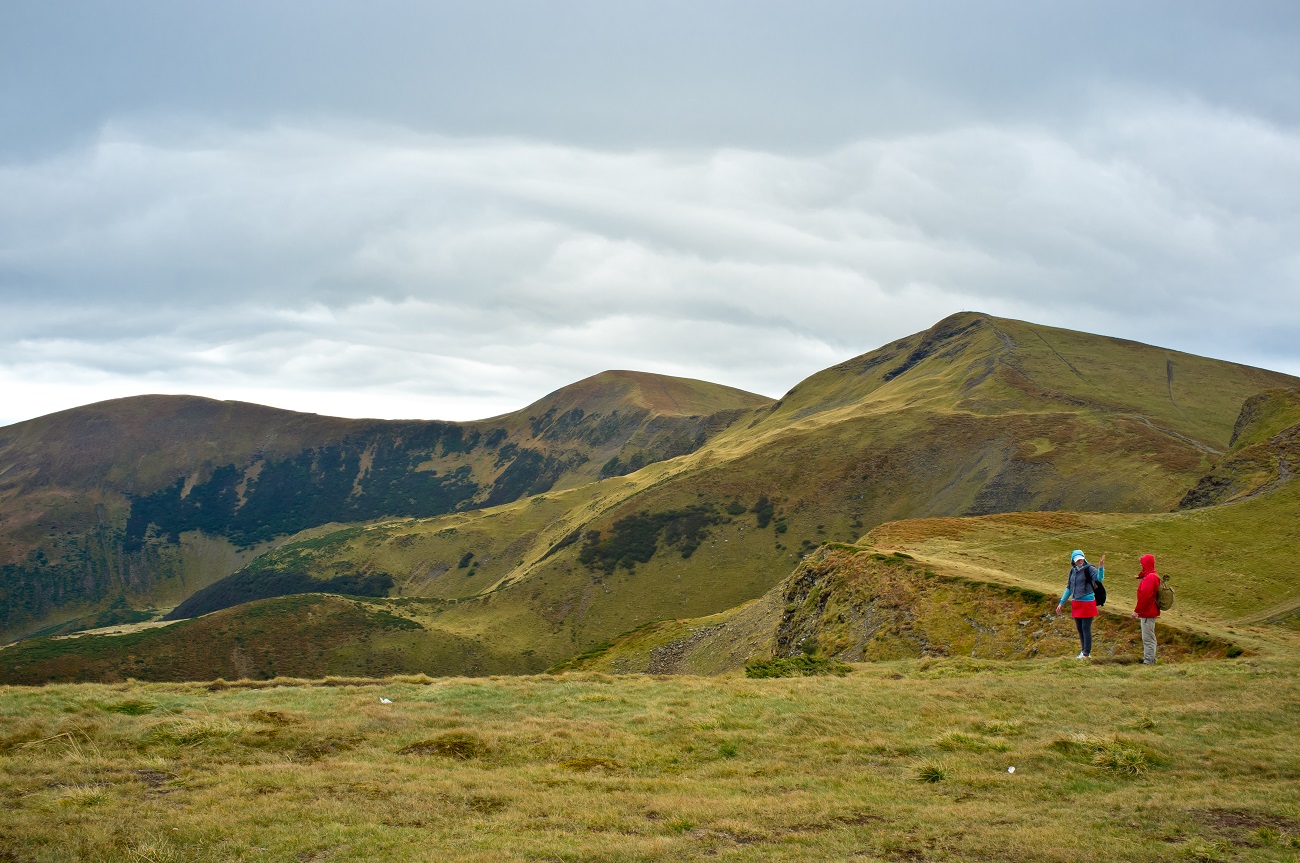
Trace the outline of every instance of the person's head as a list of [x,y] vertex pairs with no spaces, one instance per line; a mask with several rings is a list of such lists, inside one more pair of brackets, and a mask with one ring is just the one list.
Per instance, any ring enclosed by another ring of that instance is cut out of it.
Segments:
[[1153,555],[1148,553],[1143,555],[1140,559],[1141,573],[1140,571],[1139,577],[1155,571],[1155,559]]
[[1081,550],[1075,550],[1071,552],[1071,564],[1076,567],[1087,563],[1085,557]]

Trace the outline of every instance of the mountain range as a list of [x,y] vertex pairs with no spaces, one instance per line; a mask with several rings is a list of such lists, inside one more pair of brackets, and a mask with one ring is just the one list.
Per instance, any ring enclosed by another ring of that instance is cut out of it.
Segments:
[[[776,401],[715,384],[630,372],[607,372],[564,388],[515,413],[477,422],[343,420],[189,397],[150,396],[99,403],[0,429],[0,621],[5,639],[28,639],[6,650],[7,680],[158,679],[411,672],[438,674],[531,672],[574,661],[646,670],[742,664],[736,650],[789,654],[809,637],[834,654],[854,657],[958,649],[1018,652],[1055,645],[1050,627],[973,646],[953,628],[953,609],[986,608],[976,628],[1041,602],[1048,577],[1020,579],[1005,566],[971,570],[959,559],[879,539],[897,524],[983,523],[1003,516],[1184,519],[1241,503],[1284,509],[1300,422],[1300,380],[1281,374],[1112,338],[963,312],[916,334],[812,375]],[[877,613],[837,611],[858,633],[875,626],[877,645],[835,635],[821,611],[840,602]],[[1182,636],[1188,653],[1229,650],[1229,641],[1210,619]],[[812,617],[795,613],[821,578],[840,586]],[[690,622],[720,614],[731,651],[683,632],[722,625]],[[919,593],[908,585],[914,578],[948,580]]]

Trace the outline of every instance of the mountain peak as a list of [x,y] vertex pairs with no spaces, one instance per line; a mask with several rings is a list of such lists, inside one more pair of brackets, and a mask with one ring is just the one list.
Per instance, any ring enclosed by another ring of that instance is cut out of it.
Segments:
[[656,415],[671,416],[702,416],[730,410],[746,410],[768,406],[774,401],[765,396],[726,386],[693,379],[627,370],[607,370],[556,390],[524,409],[521,413],[538,414],[552,409],[560,413],[577,408],[588,414],[597,413],[608,414],[618,410],[644,410]]

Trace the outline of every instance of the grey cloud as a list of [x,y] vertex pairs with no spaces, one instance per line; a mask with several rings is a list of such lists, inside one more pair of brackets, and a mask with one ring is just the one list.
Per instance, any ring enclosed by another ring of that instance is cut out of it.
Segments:
[[40,153],[85,137],[106,122],[187,114],[256,127],[284,118],[345,117],[458,136],[505,135],[562,141],[584,147],[679,147],[818,150],[869,136],[889,136],[983,121],[1070,124],[1100,82],[1191,96],[1289,124],[1300,118],[1295,92],[1300,84],[1300,10],[1292,0],[1053,0],[801,0],[680,0],[439,2],[435,0],[377,0],[363,4],[333,0],[235,0],[206,4],[124,0],[9,0],[0,7],[0,147],[11,153]]
[[[468,417],[502,412],[602,368],[626,367],[706,378],[778,396],[805,374],[969,308],[1151,341],[1196,352],[1300,371],[1295,298],[1300,272],[1300,136],[1292,129],[1192,100],[1123,94],[1068,134],[1037,126],[973,123],[926,134],[871,137],[810,155],[740,149],[595,149],[518,139],[452,138],[371,125],[279,125],[255,128],[114,126],[86,146],[53,157],[0,162],[0,383],[39,379],[189,390],[225,397],[259,393],[296,408],[312,393],[321,412]],[[29,387],[3,423],[45,410]]]

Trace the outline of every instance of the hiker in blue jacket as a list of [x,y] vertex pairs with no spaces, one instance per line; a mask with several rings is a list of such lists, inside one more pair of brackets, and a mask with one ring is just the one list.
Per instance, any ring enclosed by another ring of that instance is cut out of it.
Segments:
[[1097,585],[1104,581],[1104,570],[1105,554],[1102,555],[1097,566],[1089,564],[1081,550],[1074,550],[1071,554],[1071,567],[1066,588],[1056,608],[1056,613],[1061,615],[1064,604],[1068,599],[1071,603],[1071,611],[1081,643],[1081,650],[1076,659],[1090,659],[1092,644],[1092,622],[1098,613],[1096,598]]

